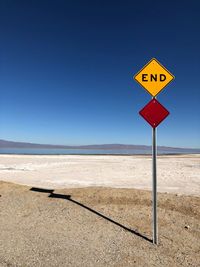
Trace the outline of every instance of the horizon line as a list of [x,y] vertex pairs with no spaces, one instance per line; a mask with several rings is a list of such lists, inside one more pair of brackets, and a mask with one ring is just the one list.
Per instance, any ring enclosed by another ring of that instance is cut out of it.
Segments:
[[[63,147],[83,147],[100,146],[107,146],[111,145],[120,146],[136,146],[151,147],[152,145],[139,144],[135,144],[117,143],[110,143],[92,144],[76,145],[72,145],[58,144],[40,143],[31,142],[21,141],[17,141],[2,139],[0,139],[0,143],[1,141],[5,142],[18,143],[26,145],[26,144],[29,145],[29,144],[32,145],[46,146]],[[171,148],[176,149],[189,149],[200,150],[200,148],[196,147],[178,147],[162,145],[158,145],[157,147]]]

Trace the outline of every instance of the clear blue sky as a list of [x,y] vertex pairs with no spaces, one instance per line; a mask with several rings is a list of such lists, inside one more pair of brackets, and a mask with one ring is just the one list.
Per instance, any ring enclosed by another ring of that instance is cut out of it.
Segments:
[[9,140],[71,145],[113,143],[136,144],[151,144],[151,127],[139,116],[138,112],[151,98],[149,94],[132,79],[133,75],[137,72],[153,57],[157,58],[169,71],[175,75],[176,79],[159,94],[158,99],[172,114],[158,127],[158,144],[167,146],[190,147],[200,148],[200,51],[199,16],[200,4],[199,0],[183,1],[126,1],[99,1],[33,0],[0,0],[0,89],[1,93],[0,104],[0,138]]

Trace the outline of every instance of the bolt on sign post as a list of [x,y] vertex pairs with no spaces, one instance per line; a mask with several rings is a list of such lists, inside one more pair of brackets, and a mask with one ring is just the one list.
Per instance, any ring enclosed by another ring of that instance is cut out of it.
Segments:
[[158,244],[158,238],[157,215],[157,166],[156,162],[157,158],[156,130],[156,127],[169,115],[169,111],[160,103],[157,101],[156,97],[175,77],[157,60],[153,57],[134,77],[134,79],[152,96],[152,100],[138,113],[152,126],[152,183],[153,191],[152,189],[153,207],[152,206],[153,214],[153,244]]

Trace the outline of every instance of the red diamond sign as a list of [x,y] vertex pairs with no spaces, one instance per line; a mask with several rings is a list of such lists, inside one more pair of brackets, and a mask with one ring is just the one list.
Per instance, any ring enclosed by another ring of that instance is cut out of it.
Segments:
[[155,128],[169,115],[169,111],[163,106],[154,98],[138,113],[154,128]]

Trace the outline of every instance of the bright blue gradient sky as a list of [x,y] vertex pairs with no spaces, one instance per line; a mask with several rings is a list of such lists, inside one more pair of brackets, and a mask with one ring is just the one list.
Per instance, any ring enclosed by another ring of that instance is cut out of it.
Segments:
[[200,51],[199,16],[200,4],[199,0],[183,1],[133,1],[99,1],[29,0],[0,0],[0,88],[1,93],[0,104],[0,138],[8,140],[71,145],[113,143],[136,144],[151,145],[151,127],[139,116],[138,112],[151,98],[146,91],[133,80],[133,75],[141,69],[152,57],[156,58],[177,78],[159,94],[158,99],[172,114],[158,127],[158,145],[200,148]]

